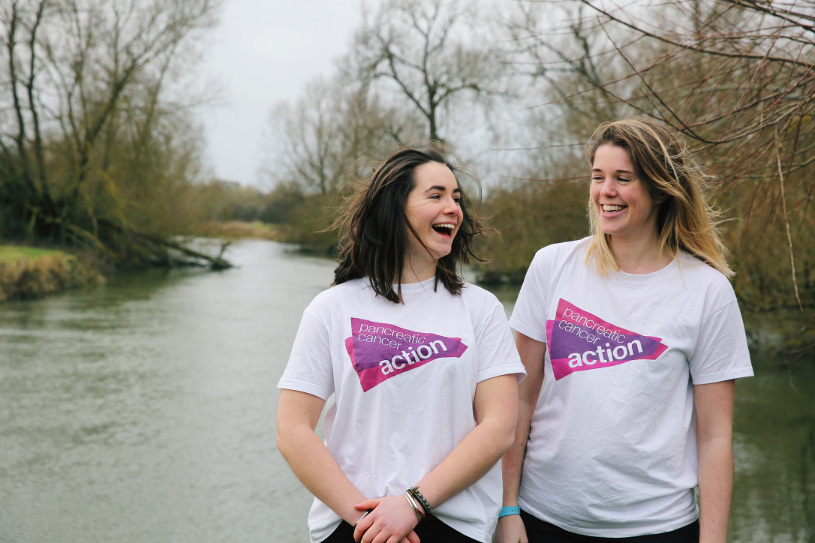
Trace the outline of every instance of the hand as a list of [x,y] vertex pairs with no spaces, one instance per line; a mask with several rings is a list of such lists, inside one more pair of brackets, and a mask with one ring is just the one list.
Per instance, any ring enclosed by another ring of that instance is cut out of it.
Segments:
[[414,511],[402,495],[398,495],[364,501],[355,505],[356,509],[361,511],[372,510],[369,514],[356,523],[354,533],[354,540],[363,543],[420,543],[419,537],[413,530],[418,523]]
[[493,542],[496,543],[528,543],[527,533],[526,535],[525,527],[520,515],[509,515],[504,517],[499,518]]

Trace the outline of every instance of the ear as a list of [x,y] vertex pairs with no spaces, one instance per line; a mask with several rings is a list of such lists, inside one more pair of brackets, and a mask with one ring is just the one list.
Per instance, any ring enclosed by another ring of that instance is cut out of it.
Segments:
[[659,190],[655,184],[650,184],[648,192],[654,204],[661,205],[670,199],[670,194],[664,191]]

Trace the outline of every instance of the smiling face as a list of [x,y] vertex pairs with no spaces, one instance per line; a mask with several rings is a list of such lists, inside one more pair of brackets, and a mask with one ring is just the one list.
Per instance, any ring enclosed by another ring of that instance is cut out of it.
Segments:
[[415,275],[415,279],[420,281],[435,276],[437,260],[451,253],[453,241],[463,220],[463,214],[460,204],[461,192],[454,174],[446,165],[438,162],[428,162],[417,167],[413,174],[414,187],[408,196],[405,206],[405,215],[411,227],[415,233],[408,231],[409,244],[403,277]]
[[598,226],[602,232],[620,241],[633,242],[640,240],[654,241],[658,236],[657,218],[659,206],[650,195],[645,182],[638,178],[628,150],[622,147],[610,144],[604,144],[597,148],[593,162],[590,194],[592,203],[598,218]]

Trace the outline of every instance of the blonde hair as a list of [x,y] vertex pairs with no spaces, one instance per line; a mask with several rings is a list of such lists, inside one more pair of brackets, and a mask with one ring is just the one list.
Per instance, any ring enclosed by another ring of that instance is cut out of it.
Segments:
[[[718,228],[719,213],[712,208],[706,195],[711,178],[703,173],[687,149],[686,143],[670,131],[647,119],[635,116],[601,124],[595,131],[586,146],[586,155],[592,165],[597,150],[600,146],[608,144],[620,147],[628,151],[637,176],[647,187],[651,198],[656,202],[660,202],[657,221],[660,254],[674,255],[680,250],[695,256],[728,277],[734,274],[727,262],[727,250],[722,241]],[[593,259],[599,273],[604,276],[611,270],[620,270],[611,251],[609,236],[600,230],[596,211],[590,200],[588,207],[592,236],[586,260],[587,264]]]

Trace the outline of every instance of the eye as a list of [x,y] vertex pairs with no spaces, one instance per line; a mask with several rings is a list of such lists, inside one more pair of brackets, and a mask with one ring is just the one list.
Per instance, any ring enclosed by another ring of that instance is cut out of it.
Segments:
[[603,177],[598,175],[592,175],[591,178],[591,180],[596,181],[602,181],[603,179]]
[[429,198],[434,199],[441,199],[441,195],[439,194],[433,194],[429,196]]
[[618,177],[618,181],[623,182],[628,182],[632,180],[630,178],[622,177]]
[[453,201],[459,204],[461,203],[461,196],[457,195],[454,195],[453,197]]

